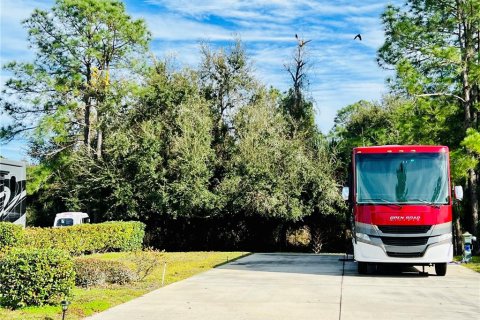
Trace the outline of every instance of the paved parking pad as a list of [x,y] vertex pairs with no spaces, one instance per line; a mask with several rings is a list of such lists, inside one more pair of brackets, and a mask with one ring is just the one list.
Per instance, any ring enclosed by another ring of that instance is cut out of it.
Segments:
[[194,319],[198,320],[233,319],[253,320],[258,319],[391,319],[477,319],[480,313],[480,274],[457,265],[449,265],[446,277],[436,277],[433,268],[424,268],[428,275],[421,274],[414,268],[395,270],[384,268],[366,275],[358,276],[356,270],[356,263],[352,261],[342,261],[345,255],[284,254],[273,253],[271,254],[254,254],[179,282],[175,283],[89,318],[106,320],[131,319]]

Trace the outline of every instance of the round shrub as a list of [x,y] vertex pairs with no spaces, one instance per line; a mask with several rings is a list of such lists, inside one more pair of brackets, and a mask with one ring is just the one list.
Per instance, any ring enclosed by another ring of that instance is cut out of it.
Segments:
[[0,222],[0,251],[5,247],[14,246],[20,244],[23,239],[23,227],[19,225],[14,224],[10,222]]
[[136,274],[124,264],[117,261],[109,261],[108,269],[106,270],[107,282],[113,284],[117,284],[121,285],[133,282],[137,280]]
[[98,286],[102,285],[106,283],[123,285],[138,280],[138,276],[122,262],[116,261],[103,260],[92,258],[82,258],[75,258],[75,271],[76,275],[75,280],[76,284],[83,287]]
[[38,306],[51,303],[56,304],[69,294],[74,285],[75,277],[72,258],[66,252],[50,249],[35,249],[13,248],[3,254],[0,260],[0,304],[7,307],[14,308],[18,308],[26,306]]
[[75,282],[77,286],[85,287],[98,286],[102,285],[106,283],[106,276],[103,265],[99,261],[101,260],[90,258],[76,258],[74,261],[75,278]]

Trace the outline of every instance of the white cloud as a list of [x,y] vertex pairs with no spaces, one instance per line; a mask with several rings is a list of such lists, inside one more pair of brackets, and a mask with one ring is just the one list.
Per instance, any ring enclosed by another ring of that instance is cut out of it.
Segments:
[[28,0],[18,0],[14,1],[0,1],[0,24],[1,34],[0,41],[2,64],[11,59],[19,59],[23,60],[31,58],[33,55],[28,47],[27,36],[27,32],[24,28],[21,23],[24,19],[28,18],[35,8],[46,8],[51,6],[52,1]]
[[156,56],[162,59],[172,59],[176,62],[182,66],[195,67],[199,64],[200,60],[200,43],[198,42],[182,41],[184,42],[170,41],[166,41],[154,40],[151,45],[151,49]]
[[[248,53],[254,63],[255,73],[264,84],[286,90],[290,80],[283,66],[291,59],[296,43],[293,35],[297,34],[302,38],[312,40],[309,46],[312,67],[309,74],[311,94],[320,112],[317,116],[317,122],[324,133],[331,128],[336,111],[340,108],[361,99],[372,100],[380,98],[385,89],[384,80],[387,75],[375,62],[376,50],[384,41],[379,16],[387,3],[370,0],[358,2],[343,0],[336,1],[318,0],[215,0],[205,1],[183,0],[146,0],[142,2],[126,0],[128,13],[137,18],[145,18],[154,39],[150,45],[155,55],[173,57],[180,64],[196,67],[200,61],[199,41],[210,41],[214,47],[222,46],[238,34],[244,42]],[[26,33],[20,23],[37,6],[50,7],[54,0],[18,0],[14,1],[1,1],[1,61],[13,59],[32,60],[32,52],[27,48]],[[362,42],[352,40],[357,33],[362,33]],[[0,80],[3,85],[6,74],[2,71]]]
[[380,17],[350,17],[346,19],[348,22],[356,27],[358,31],[362,35],[362,39],[361,43],[369,47],[374,49],[378,49],[382,45],[384,38],[383,30],[380,21]]
[[160,14],[140,13],[136,13],[133,15],[137,18],[144,18],[152,34],[153,38],[172,41],[182,41],[189,40],[196,41],[208,38],[214,40],[227,40],[231,38],[231,34],[223,28],[187,19],[174,14]]
[[[7,81],[9,77],[6,73],[2,72],[1,74],[0,72],[0,92],[4,89],[6,81]],[[1,117],[0,119],[1,121]]]
[[313,91],[313,96],[317,105],[318,115],[317,113],[316,121],[323,133],[327,133],[332,128],[334,119],[337,111],[341,108],[361,100],[373,101],[380,100],[384,93],[386,93],[386,87],[384,84],[376,82],[357,82],[354,81],[335,86],[333,85],[322,86]]
[[335,4],[332,4],[332,1],[308,1],[311,7],[315,14],[330,15],[335,15],[339,16],[346,15],[364,15],[373,12],[378,11],[386,5],[384,3],[380,3],[377,1],[370,1],[370,3],[367,1],[356,2],[356,5],[352,5],[352,1],[335,1]]
[[202,1],[180,0],[149,0],[146,2],[159,6],[173,12],[182,12],[182,14],[191,16],[201,19],[207,16],[213,15],[229,19],[242,19],[283,22],[291,21],[303,16],[314,15],[339,15],[364,14],[378,10],[385,5],[376,1],[363,1],[359,4],[353,5],[351,1],[336,1],[333,5],[331,1],[312,1],[306,0],[300,1],[278,0],[211,0],[207,2]]
[[24,160],[29,158],[27,152],[27,146],[26,148],[27,141],[23,139],[15,139],[10,142],[6,144],[0,144],[0,156],[13,160]]
[[263,24],[254,28],[250,28],[251,22],[245,22],[241,23],[242,27],[239,29],[232,29],[187,18],[178,14],[170,13],[164,13],[154,14],[141,12],[137,12],[132,15],[137,18],[144,18],[154,39],[172,41],[197,41],[201,40],[218,41],[228,41],[232,39],[236,33],[240,34],[243,41],[248,42],[253,41],[276,42],[292,41],[294,33],[286,27],[279,27],[269,24]]
[[295,9],[296,5],[291,1],[268,1],[246,0],[242,1],[230,0],[211,0],[207,2],[203,2],[184,0],[152,0],[146,2],[163,7],[172,12],[181,12],[182,14],[201,19],[207,16],[213,15],[220,16],[224,18],[242,20],[246,19],[251,20],[274,21],[281,21],[290,20]]
[[[178,46],[179,58],[187,57],[187,62],[199,61],[198,49],[193,51],[187,45],[189,40],[208,39],[221,45],[232,38],[232,33],[237,32],[246,44],[247,51],[254,64],[255,73],[260,81],[267,85],[272,85],[282,90],[286,90],[290,84],[290,79],[284,68],[284,64],[290,62],[295,44],[294,34],[312,41],[309,45],[309,59],[311,66],[309,73],[309,89],[319,111],[316,117],[319,126],[324,133],[332,127],[335,114],[339,109],[360,99],[377,100],[386,90],[384,83],[386,73],[377,66],[375,59],[377,50],[383,41],[383,33],[380,22],[379,16],[386,4],[378,1],[369,1],[355,2],[344,0],[334,2],[323,0],[318,1],[308,0],[293,1],[287,0],[270,1],[266,0],[212,0],[207,3],[198,1],[180,0],[147,0],[148,3],[157,6],[159,14],[154,35],[158,42],[165,41],[169,44],[162,47]],[[353,37],[358,33],[362,33],[363,41],[354,41]],[[152,16],[147,15],[147,21],[153,21]]]

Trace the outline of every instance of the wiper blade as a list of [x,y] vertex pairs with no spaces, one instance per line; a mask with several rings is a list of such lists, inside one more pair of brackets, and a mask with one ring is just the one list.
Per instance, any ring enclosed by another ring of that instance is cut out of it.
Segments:
[[[394,205],[400,207],[401,207],[401,205],[397,203],[391,202],[385,199],[381,198],[371,198],[369,199],[362,199],[362,201],[381,201],[387,205]],[[377,204],[379,203],[374,203]]]
[[420,199],[408,199],[411,201],[415,201],[427,204],[431,206],[438,207],[440,207],[440,205],[436,203],[431,202],[426,200]]

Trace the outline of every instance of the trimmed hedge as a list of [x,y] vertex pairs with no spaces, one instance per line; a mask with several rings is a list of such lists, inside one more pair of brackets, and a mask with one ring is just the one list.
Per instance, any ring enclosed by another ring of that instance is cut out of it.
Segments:
[[19,245],[22,241],[24,236],[23,227],[19,225],[14,224],[10,222],[0,222],[0,251],[5,247],[11,247]]
[[145,224],[140,222],[106,222],[99,224],[85,224],[68,227],[52,228],[29,228],[25,229],[25,238],[24,242],[26,247],[39,248],[49,248],[65,250],[73,255],[80,255],[85,253],[115,251],[129,251],[141,249],[145,232]]
[[73,266],[73,260],[69,254],[63,251],[50,249],[39,249],[11,248],[2,254],[0,258],[0,305],[12,308],[17,308],[34,305],[38,306],[46,304],[58,304],[64,297],[69,295],[71,290],[74,286],[75,280],[75,276]]

